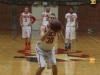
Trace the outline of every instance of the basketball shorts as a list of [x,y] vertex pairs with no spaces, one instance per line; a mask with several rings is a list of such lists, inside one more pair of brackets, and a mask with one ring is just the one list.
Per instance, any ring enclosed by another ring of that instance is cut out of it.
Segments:
[[36,45],[35,49],[38,62],[40,68],[41,67],[46,67],[46,63],[47,63],[47,67],[50,66],[48,67],[52,67],[52,65],[56,65],[55,51],[54,47],[51,51],[47,52],[46,52],[41,49],[40,49],[38,45]]
[[75,27],[66,27],[65,34],[65,39],[70,39],[71,40],[76,39],[76,34]]
[[31,34],[31,27],[29,26],[23,26],[22,29],[22,37],[25,38],[30,38]]

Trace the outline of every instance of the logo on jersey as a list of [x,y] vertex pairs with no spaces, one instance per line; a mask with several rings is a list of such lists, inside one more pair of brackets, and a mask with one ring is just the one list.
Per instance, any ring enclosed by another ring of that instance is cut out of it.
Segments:
[[30,18],[29,15],[24,15],[23,18]]
[[47,39],[46,43],[49,44],[53,43],[54,42],[54,38],[56,35],[56,33],[54,32],[50,32],[47,38]]
[[44,14],[44,17],[49,17],[48,14]]
[[23,15],[23,17],[25,20],[26,23],[28,21],[28,17],[29,18],[31,17],[28,15]]

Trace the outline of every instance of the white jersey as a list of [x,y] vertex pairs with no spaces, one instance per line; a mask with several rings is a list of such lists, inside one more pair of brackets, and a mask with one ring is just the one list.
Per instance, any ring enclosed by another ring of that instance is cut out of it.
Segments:
[[47,25],[48,23],[48,17],[51,13],[52,12],[47,13],[45,11],[43,17],[44,15],[43,20],[42,24],[44,25]]
[[27,14],[23,13],[22,14],[22,21],[23,19],[22,23],[25,27],[26,26],[30,23],[31,19],[30,17],[30,13]]
[[77,17],[76,13],[70,14],[71,13],[67,13],[65,16],[66,20],[67,20],[66,27],[71,27],[75,26],[75,22]]
[[[44,41],[39,40],[38,42],[38,46],[43,50],[47,50],[45,51],[49,50],[52,50],[54,48],[54,44],[56,33],[53,31],[52,30]],[[48,25],[45,25],[46,31],[48,31]]]

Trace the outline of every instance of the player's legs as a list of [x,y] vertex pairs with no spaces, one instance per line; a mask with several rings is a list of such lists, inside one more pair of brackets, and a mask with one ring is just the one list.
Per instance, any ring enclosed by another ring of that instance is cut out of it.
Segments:
[[39,67],[37,70],[35,75],[41,75],[44,69],[45,69],[46,63],[43,51],[42,51],[37,45],[35,49],[37,58],[38,61]]
[[35,75],[41,75],[43,71],[45,68],[46,63],[44,59],[43,55],[41,55],[37,53],[38,54],[36,54],[39,66],[37,70]]
[[69,42],[68,50],[71,50],[72,40],[69,40],[68,44]]
[[75,40],[78,41],[77,38],[77,31],[75,29]]
[[[53,50],[49,53],[48,58],[50,63],[48,63],[52,65],[52,73],[53,75],[57,75],[57,68],[55,55],[55,50]],[[47,66],[48,66],[48,65],[47,64]]]
[[74,39],[76,39],[75,31],[75,27],[70,27],[70,38],[69,45],[69,49],[71,49],[72,41]]
[[52,71],[53,75],[57,75],[58,71],[57,69],[57,65],[53,65],[52,67]]
[[25,40],[25,49],[27,49],[27,33],[25,27],[23,25],[22,30],[22,38],[26,39]]
[[28,27],[26,30],[26,34],[27,38],[26,36],[27,47],[28,51],[30,49],[30,45],[31,37],[31,27]]
[[66,27],[65,34],[65,49],[68,50],[70,39],[69,41],[70,37],[70,27]]
[[24,49],[29,50],[30,50],[30,38],[26,38],[26,48]]
[[70,39],[71,40],[76,39],[76,34],[75,36],[76,30],[75,32],[75,27],[71,27]]
[[45,68],[46,67],[41,67],[43,68],[39,67],[37,70],[35,75],[41,75],[43,71]]
[[22,38],[26,38],[26,33],[24,25],[22,28]]

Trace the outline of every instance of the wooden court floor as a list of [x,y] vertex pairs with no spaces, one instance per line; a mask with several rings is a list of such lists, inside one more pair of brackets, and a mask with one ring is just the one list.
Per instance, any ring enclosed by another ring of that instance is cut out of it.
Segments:
[[[100,36],[95,35],[93,36],[85,35],[81,33],[81,35],[77,36],[77,40],[79,41],[74,40],[72,44],[72,52],[68,52],[69,56],[67,57],[72,60],[70,61],[62,61],[63,57],[61,55],[61,60],[60,58],[57,62],[58,68],[58,75],[100,75],[99,70],[100,72]],[[33,62],[27,61],[27,58],[14,58],[14,56],[24,56],[24,54],[17,52],[23,50],[24,50],[24,41],[21,36],[21,32],[18,33],[18,36],[16,32],[12,31],[0,31],[0,75],[35,75],[36,69],[38,68],[38,64],[37,62]],[[33,53],[35,52],[34,49],[36,42],[39,38],[39,32],[37,31],[32,31],[31,44],[31,51],[29,52]],[[59,48],[58,53],[61,54],[65,54],[67,53],[63,51],[64,47],[64,43],[59,42],[61,41],[56,41],[56,47],[58,47]],[[50,70],[45,69],[42,75],[52,75]]]

